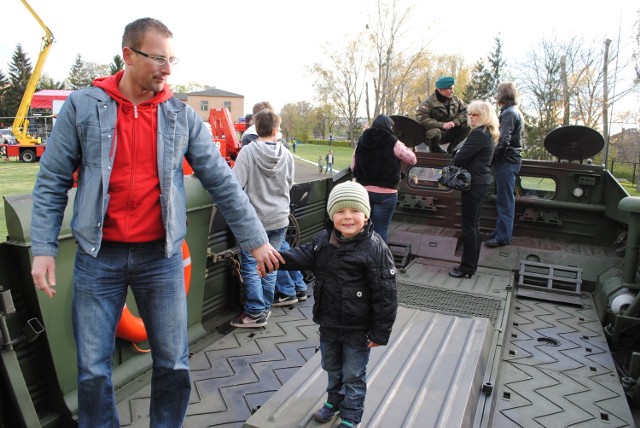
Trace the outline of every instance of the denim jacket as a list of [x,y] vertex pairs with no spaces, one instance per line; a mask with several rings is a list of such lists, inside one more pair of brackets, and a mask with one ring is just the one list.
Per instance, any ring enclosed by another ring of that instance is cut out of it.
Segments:
[[[72,232],[82,250],[95,257],[99,252],[102,240],[102,226],[109,201],[108,189],[111,171],[117,148],[117,139],[113,138],[118,110],[118,104],[101,89],[93,87],[72,93],[63,105],[47,144],[47,148],[40,162],[40,168],[34,189],[31,227],[32,255],[56,256],[58,247],[58,237],[68,197],[67,191],[73,186],[73,173],[79,168],[78,187],[75,198],[71,223]],[[191,108],[174,97],[158,105],[157,122],[157,158],[160,184],[162,221],[166,232],[165,245],[167,258],[179,252],[187,228],[186,203],[183,174],[183,157],[187,159],[204,188],[209,192],[234,234],[241,249],[250,251],[268,242],[267,236],[254,210],[226,162],[215,147],[203,122]]]

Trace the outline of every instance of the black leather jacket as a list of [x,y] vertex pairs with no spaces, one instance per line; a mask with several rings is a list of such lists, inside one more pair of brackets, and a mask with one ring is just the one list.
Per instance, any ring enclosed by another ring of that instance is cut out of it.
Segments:
[[333,231],[333,223],[328,220],[326,229],[316,235],[312,243],[308,243],[281,253],[287,263],[280,267],[289,270],[313,270],[315,276],[313,316],[313,321],[324,327],[359,330],[365,331],[370,341],[380,345],[387,345],[397,311],[396,270],[392,254],[380,236],[373,232],[372,223],[368,224],[362,234],[352,239],[339,241],[338,246],[329,242]]
[[502,107],[500,115],[500,133],[499,140],[494,153],[493,163],[499,162],[522,163],[521,149],[522,150],[521,142],[524,131],[524,122],[522,114],[515,105],[511,104]]

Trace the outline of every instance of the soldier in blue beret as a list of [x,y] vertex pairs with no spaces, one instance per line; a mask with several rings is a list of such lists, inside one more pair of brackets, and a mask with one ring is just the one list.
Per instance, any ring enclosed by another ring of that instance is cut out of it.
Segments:
[[[462,100],[453,94],[455,81],[454,77],[444,76],[436,80],[436,90],[417,108],[416,120],[426,127],[426,144],[432,153],[452,153],[455,147],[466,138],[471,129],[468,124],[467,110],[466,105]],[[449,144],[446,152],[439,145]]]

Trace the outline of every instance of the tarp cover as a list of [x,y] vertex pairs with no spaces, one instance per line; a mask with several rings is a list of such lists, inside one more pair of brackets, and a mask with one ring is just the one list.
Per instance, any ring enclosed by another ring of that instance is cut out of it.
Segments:
[[35,108],[52,109],[54,100],[65,100],[74,90],[42,90],[34,93],[31,104],[31,109]]

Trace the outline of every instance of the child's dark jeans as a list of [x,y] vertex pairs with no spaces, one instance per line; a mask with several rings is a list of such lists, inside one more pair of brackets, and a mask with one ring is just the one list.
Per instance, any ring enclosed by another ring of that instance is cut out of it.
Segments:
[[320,327],[320,344],[322,367],[328,374],[327,401],[340,410],[340,417],[356,424],[360,423],[364,410],[364,404],[367,386],[366,381],[366,369],[370,353],[366,333],[361,330],[340,329]]

